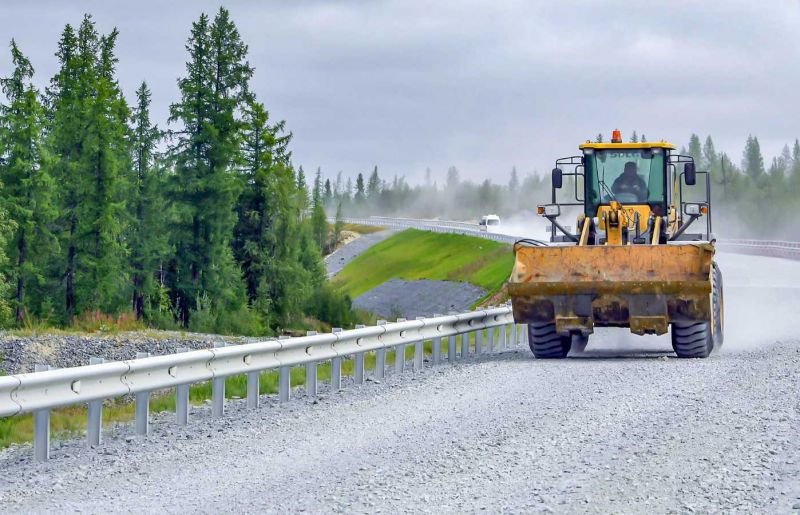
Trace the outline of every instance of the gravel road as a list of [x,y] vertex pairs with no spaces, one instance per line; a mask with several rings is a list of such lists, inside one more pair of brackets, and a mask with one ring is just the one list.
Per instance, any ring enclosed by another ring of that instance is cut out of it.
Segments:
[[267,396],[261,409],[247,412],[240,401],[230,402],[224,419],[210,419],[207,406],[194,408],[189,428],[178,428],[168,413],[155,418],[151,438],[133,438],[130,425],[119,425],[99,449],[87,449],[77,440],[55,444],[50,463],[31,463],[27,446],[0,453],[0,511],[10,513],[45,512],[349,512],[389,513],[534,512],[579,513],[795,513],[800,510],[800,344],[791,329],[800,303],[794,287],[800,274],[800,263],[745,256],[720,256],[725,275],[727,340],[722,351],[705,360],[674,359],[667,337],[627,338],[621,332],[597,331],[587,351],[564,361],[536,361],[526,349],[497,354],[360,386],[347,385],[343,392],[324,392],[321,400],[309,403],[298,390],[294,401],[282,406]]
[[328,277],[333,277],[338,273],[351,261],[363,253],[372,246],[399,232],[396,230],[385,230],[379,232],[364,234],[325,257],[325,263]]

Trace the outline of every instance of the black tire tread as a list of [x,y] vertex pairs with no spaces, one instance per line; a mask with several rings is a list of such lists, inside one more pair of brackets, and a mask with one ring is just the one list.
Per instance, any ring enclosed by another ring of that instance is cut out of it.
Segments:
[[529,347],[537,359],[562,359],[566,357],[569,352],[571,344],[571,337],[559,335],[555,329],[555,324],[551,323],[547,324],[528,324]]

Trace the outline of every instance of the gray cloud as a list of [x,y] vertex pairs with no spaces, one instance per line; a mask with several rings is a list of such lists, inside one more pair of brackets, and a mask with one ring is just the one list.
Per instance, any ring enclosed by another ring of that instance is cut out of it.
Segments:
[[[747,133],[757,134],[769,156],[798,135],[797,121],[800,109],[797,102],[800,8],[796,2],[575,2],[482,1],[432,2],[399,0],[375,2],[226,2],[250,47],[250,61],[256,68],[254,88],[276,118],[283,118],[295,135],[293,147],[296,163],[311,169],[321,166],[326,173],[366,171],[376,163],[385,174],[403,174],[418,181],[428,166],[441,178],[449,164],[456,164],[467,178],[505,177],[513,164],[523,171],[548,169],[555,158],[573,153],[579,142],[618,127],[627,135],[634,129],[653,138],[666,138],[683,145],[691,132],[714,135],[717,145],[738,161]],[[213,12],[219,5],[214,2],[21,2],[5,0],[0,21],[0,40],[15,38],[37,67],[37,79],[43,86],[55,70],[54,47],[64,23],[79,23],[83,12],[93,13],[102,32],[119,26],[119,77],[128,96],[144,78],[153,88],[155,115],[165,121],[169,103],[177,98],[176,78],[183,73],[186,56],[184,45],[190,24],[202,11]],[[10,57],[0,53],[0,73],[7,73]]]

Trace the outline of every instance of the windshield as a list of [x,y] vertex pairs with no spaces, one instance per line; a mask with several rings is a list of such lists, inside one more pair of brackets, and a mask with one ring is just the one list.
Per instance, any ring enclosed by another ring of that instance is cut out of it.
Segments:
[[655,212],[665,213],[665,150],[660,148],[648,148],[644,149],[586,149],[584,159],[586,178],[586,216],[594,216],[599,205],[615,200],[623,204],[649,204]]

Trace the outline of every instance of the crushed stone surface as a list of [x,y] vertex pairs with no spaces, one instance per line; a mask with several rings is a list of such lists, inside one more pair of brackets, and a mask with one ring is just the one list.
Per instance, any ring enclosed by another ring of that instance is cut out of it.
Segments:
[[416,280],[410,281],[399,279],[392,279],[355,298],[353,302],[354,307],[378,314],[388,319],[405,318],[409,320],[419,316],[430,316],[434,314],[446,314],[452,311],[461,312],[469,310],[473,304],[487,294],[486,290],[477,286],[464,282],[429,280]]
[[178,348],[205,349],[213,347],[215,343],[222,342],[236,344],[270,339],[266,337],[237,337],[183,332],[147,330],[106,334],[99,333],[87,334],[41,334],[22,336],[11,333],[0,334],[0,371],[9,374],[32,372],[36,364],[43,364],[58,368],[62,368],[88,365],[91,357],[99,357],[109,361],[121,361],[135,358],[138,352],[146,352],[152,355],[171,354],[177,352]]

